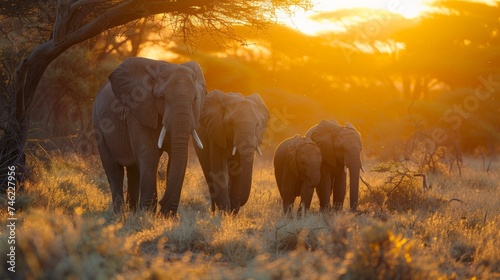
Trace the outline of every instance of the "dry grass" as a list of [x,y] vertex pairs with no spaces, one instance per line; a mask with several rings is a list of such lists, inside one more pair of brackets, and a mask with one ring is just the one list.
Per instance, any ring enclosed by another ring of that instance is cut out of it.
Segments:
[[[98,159],[94,157],[81,158],[74,155],[59,156],[53,155],[51,161],[34,167],[35,180],[27,185],[26,192],[17,196],[17,273],[15,277],[0,269],[0,278],[83,279],[297,279],[461,279],[469,278],[494,279],[500,277],[500,195],[499,170],[489,174],[467,167],[462,176],[439,174],[427,178],[433,189],[423,191],[420,178],[406,178],[393,191],[388,179],[393,173],[369,172],[363,176],[372,188],[360,185],[360,213],[320,213],[316,197],[311,210],[305,216],[288,218],[282,213],[280,197],[269,164],[263,161],[256,164],[253,189],[249,201],[237,217],[210,212],[208,191],[196,160],[190,161],[182,196],[178,219],[161,219],[150,213],[137,213],[125,212],[120,218],[110,215],[110,194]],[[6,268],[7,233],[2,230],[0,241],[0,260]],[[162,161],[158,183],[161,196],[165,185],[164,171],[166,167]],[[7,220],[6,202],[1,202],[0,219]]]

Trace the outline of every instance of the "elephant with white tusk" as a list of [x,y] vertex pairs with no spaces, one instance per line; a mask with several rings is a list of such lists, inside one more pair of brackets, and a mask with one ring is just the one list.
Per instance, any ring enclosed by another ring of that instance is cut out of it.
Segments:
[[217,90],[213,90],[207,94],[200,120],[200,125],[197,130],[204,148],[195,147],[201,165],[210,191],[213,211],[218,209],[236,214],[247,201],[249,197],[251,186],[254,156],[256,151],[262,156],[259,146],[261,143],[270,117],[269,112],[262,98],[257,94],[246,96],[236,93],[227,93]]
[[357,210],[360,175],[360,170],[363,170],[361,159],[362,142],[360,134],[352,124],[348,123],[342,127],[337,121],[333,120],[323,120],[318,124],[314,126],[306,133],[306,137],[310,138],[317,144],[321,151],[323,160],[321,168],[321,181],[316,190],[320,201],[320,206],[322,210],[326,209],[330,207],[330,198],[333,191],[333,206],[337,211],[342,209],[346,191],[346,172],[345,167],[349,168],[350,184],[350,207],[353,211]]
[[134,211],[137,207],[156,211],[157,199],[156,175],[160,156],[165,150],[169,155],[167,184],[165,193],[160,202],[160,214],[166,216],[175,215],[177,211],[188,158],[188,145],[191,134],[198,145],[203,148],[195,129],[198,124],[206,92],[206,83],[200,66],[193,61],[180,64],[172,64],[162,61],[135,57],[126,59],[109,75],[108,80],[98,93],[95,100],[93,114],[93,125],[95,129],[100,156],[112,192],[113,211],[118,214],[122,209],[124,198],[123,184],[124,180],[124,168],[126,168],[128,181],[127,198],[128,207]]

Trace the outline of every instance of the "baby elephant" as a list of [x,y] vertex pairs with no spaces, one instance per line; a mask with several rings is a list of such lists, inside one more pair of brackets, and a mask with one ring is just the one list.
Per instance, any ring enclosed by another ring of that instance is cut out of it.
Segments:
[[277,148],[275,152],[274,159],[275,178],[279,189],[280,194],[283,200],[283,208],[286,214],[290,211],[297,196],[301,197],[300,205],[307,210],[310,206],[314,190],[319,184],[321,179],[321,171],[322,156],[319,147],[311,140],[296,134],[294,137],[284,140]]

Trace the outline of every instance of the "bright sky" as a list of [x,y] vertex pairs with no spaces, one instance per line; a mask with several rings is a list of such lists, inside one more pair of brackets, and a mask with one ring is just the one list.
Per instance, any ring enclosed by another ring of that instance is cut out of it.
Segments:
[[326,22],[320,22],[311,20],[310,17],[321,12],[327,12],[341,9],[358,8],[384,9],[392,13],[398,13],[405,17],[410,18],[418,17],[420,14],[428,9],[427,3],[431,2],[431,0],[351,0],[347,1],[339,0],[312,0],[314,7],[310,10],[306,12],[300,9],[297,9],[295,15],[291,18],[284,16],[282,18],[284,23],[289,26],[296,28],[302,32],[311,35],[323,32],[322,31],[339,29],[333,23],[325,21]]

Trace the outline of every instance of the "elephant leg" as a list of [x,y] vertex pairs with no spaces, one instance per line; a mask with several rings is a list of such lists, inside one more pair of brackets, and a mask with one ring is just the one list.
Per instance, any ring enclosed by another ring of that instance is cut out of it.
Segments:
[[240,162],[240,156],[241,155],[237,154],[231,157],[228,161],[229,185],[229,195],[231,206],[231,212],[235,214],[239,213],[240,205],[240,199],[241,193],[240,189],[241,179],[242,172]]
[[[210,145],[205,145],[203,149],[199,149],[195,144],[195,147],[196,153],[206,181],[209,189],[209,193],[213,195],[214,191],[213,180],[210,172],[211,168],[210,161]],[[215,211],[215,202],[213,199],[212,195],[210,195],[211,202],[212,206],[212,211]],[[207,141],[202,142],[207,144]],[[204,140],[203,136],[199,136],[203,138]]]
[[137,210],[137,208],[139,200],[140,180],[139,170],[136,164],[132,166],[129,166],[126,168],[127,172],[128,187],[127,188],[127,203],[130,210],[135,211]]
[[320,183],[316,189],[316,192],[318,196],[320,204],[320,208],[322,211],[326,210],[330,208],[330,201],[332,186],[332,175],[329,167],[324,164],[321,167],[321,178]]
[[333,193],[334,209],[337,210],[342,210],[346,192],[346,172],[344,171],[344,167],[341,163],[339,167],[338,165],[334,170],[334,179],[335,177],[333,188]]
[[310,208],[310,207],[314,190],[311,186],[304,181],[301,186],[301,200],[300,204],[301,206],[303,205],[306,211],[307,210]]
[[110,188],[112,196],[113,212],[116,214],[120,213],[122,210],[124,199],[123,189],[124,171],[124,167],[119,164],[112,158],[108,149],[104,143],[98,146],[98,148],[101,159]]
[[290,214],[294,204],[296,197],[295,195],[291,195],[289,196],[283,197],[283,209],[286,214]]
[[211,170],[210,175],[212,182],[212,186],[210,189],[210,193],[212,200],[212,211],[217,209],[225,211],[230,212],[231,208],[231,203],[229,195],[228,187],[229,183],[229,177],[226,171],[219,169],[214,169],[216,170]]
[[290,214],[296,198],[300,192],[299,189],[301,185],[297,178],[290,173],[292,172],[283,172],[280,182],[279,186],[280,194],[282,198],[283,202],[283,209],[286,214]]
[[[148,210],[154,213],[156,212],[157,204],[158,200],[156,176],[158,164],[158,157],[152,154],[151,157],[146,157],[146,158],[152,159],[141,163],[139,167],[139,178],[140,192],[139,209]],[[157,160],[151,160],[155,158]],[[170,159],[169,164],[170,166]]]
[[210,157],[210,163],[211,169],[208,175],[212,183],[210,189],[210,193],[212,201],[212,211],[217,209],[229,212],[231,208],[231,204],[229,194],[229,177],[227,163],[227,159],[222,155],[224,154],[222,150],[220,151],[212,147]]

